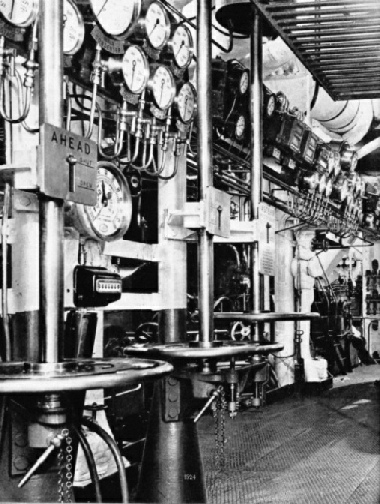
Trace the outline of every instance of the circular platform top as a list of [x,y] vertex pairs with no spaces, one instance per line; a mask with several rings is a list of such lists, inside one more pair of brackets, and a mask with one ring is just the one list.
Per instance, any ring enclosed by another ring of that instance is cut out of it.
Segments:
[[198,347],[187,343],[167,344],[160,345],[156,344],[137,345],[126,348],[124,351],[129,354],[138,355],[153,356],[165,359],[189,360],[206,359],[218,359],[229,358],[240,355],[261,354],[276,352],[283,349],[283,345],[277,343],[267,344],[263,344],[248,342],[231,342],[227,341],[218,346],[202,347]]
[[44,365],[40,364],[37,371],[28,363],[20,362],[0,363],[0,394],[36,393],[74,391],[122,386],[142,381],[146,379],[154,379],[171,372],[173,368],[169,363],[156,360],[138,359],[126,357],[124,358],[82,359],[70,362],[71,366],[57,366],[55,371],[51,365],[46,365],[46,372],[44,372]]
[[214,317],[215,319],[247,321],[248,322],[253,322],[288,321],[305,321],[313,319],[320,318],[320,314],[317,312],[262,312],[258,313],[250,312],[215,312]]

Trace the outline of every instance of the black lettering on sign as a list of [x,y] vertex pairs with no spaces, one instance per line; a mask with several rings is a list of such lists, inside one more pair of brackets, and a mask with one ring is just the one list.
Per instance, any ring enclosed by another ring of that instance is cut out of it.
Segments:
[[55,142],[58,143],[58,140],[56,132],[54,130],[51,140],[51,142]]

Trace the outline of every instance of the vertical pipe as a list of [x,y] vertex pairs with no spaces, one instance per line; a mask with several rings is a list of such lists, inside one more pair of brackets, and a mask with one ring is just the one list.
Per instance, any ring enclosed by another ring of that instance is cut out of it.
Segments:
[[263,100],[263,67],[262,34],[261,19],[256,9],[252,5],[253,27],[251,38],[251,131],[253,131],[253,137],[251,143],[251,205],[252,219],[257,219],[259,206],[262,199],[263,134],[262,106]]
[[[49,199],[40,196],[40,290],[40,327],[39,356],[40,362],[47,363],[59,362],[62,358],[63,330],[63,202]],[[63,87],[62,83],[63,69],[63,0],[40,1],[39,30],[40,28],[39,41],[40,96],[39,117],[40,127],[46,122],[61,128],[63,117]],[[47,170],[48,165],[41,168]]]
[[[263,131],[262,111],[263,95],[263,67],[262,36],[261,19],[255,7],[252,5],[252,15],[253,27],[251,37],[251,104],[250,108],[251,114],[251,130],[253,134],[251,141],[251,154],[250,158],[251,166],[251,220],[259,219],[259,207],[262,197]],[[251,248],[252,293],[252,306],[253,312],[260,313],[260,284],[259,261],[259,245],[256,240]],[[252,338],[253,342],[258,342],[260,338],[258,330],[258,323],[252,323]]]
[[[205,199],[208,188],[213,185],[212,161],[212,123],[211,100],[211,11],[212,3],[208,0],[198,0],[197,5],[198,30],[197,37],[197,55],[198,59],[197,74],[198,104],[198,142],[199,164],[199,182],[200,202]],[[200,332],[199,345],[204,346],[211,346],[213,337],[213,324],[214,271],[213,256],[213,237],[205,229],[201,229],[199,233],[198,258],[199,264],[199,280],[198,284],[200,320]]]

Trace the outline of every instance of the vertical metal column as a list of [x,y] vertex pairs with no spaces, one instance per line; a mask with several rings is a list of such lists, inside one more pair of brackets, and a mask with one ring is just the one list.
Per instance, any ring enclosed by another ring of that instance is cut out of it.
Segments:
[[[211,84],[212,80],[211,67],[211,2],[207,0],[198,0],[197,5],[198,32],[197,37],[197,56],[198,60],[197,71],[198,128],[199,177],[200,202],[205,199],[208,188],[213,185],[212,159],[212,120],[211,97]],[[202,228],[199,233],[198,257],[199,267],[199,276],[198,289],[200,320],[200,332],[199,345],[207,347],[212,345],[214,326],[213,314],[214,280],[213,236]]]
[[[251,154],[250,158],[251,166],[251,220],[259,219],[259,206],[262,199],[263,155],[263,131],[262,108],[263,99],[262,42],[262,36],[261,19],[255,7],[252,5],[252,12],[253,28],[251,36],[251,104],[250,108],[251,116],[251,130],[253,133],[251,140]],[[260,313],[260,284],[259,261],[259,244],[256,240],[251,247],[252,294],[252,306],[253,312]],[[259,343],[260,339],[258,331],[258,322],[252,323],[252,340]]]
[[[62,357],[63,331],[63,201],[48,199],[41,195],[40,200],[40,294],[40,323],[39,360],[43,363],[52,363],[59,362]],[[63,73],[63,0],[40,1],[39,31],[40,106],[39,111],[39,122],[41,127],[46,122],[58,127],[62,127],[63,113],[62,77]]]

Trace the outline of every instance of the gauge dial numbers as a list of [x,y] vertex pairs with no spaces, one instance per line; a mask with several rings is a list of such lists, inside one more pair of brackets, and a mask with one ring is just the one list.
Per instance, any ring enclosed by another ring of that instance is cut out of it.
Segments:
[[129,187],[124,177],[118,169],[112,163],[99,163],[97,179],[97,202],[95,206],[86,206],[85,211],[92,233],[99,239],[109,241],[117,239],[124,235],[130,224],[132,216],[132,202]]
[[157,50],[162,49],[169,39],[170,33],[170,21],[167,13],[163,5],[157,1],[153,1],[147,9],[145,19],[145,26],[147,39],[152,47]]
[[172,105],[176,92],[176,88],[174,78],[172,74],[168,68],[162,65],[158,66],[153,75],[152,79],[150,83],[150,87],[152,92],[154,102],[157,107],[162,110],[166,110]]
[[77,7],[72,0],[65,0],[64,4],[63,19],[63,52],[68,55],[75,54],[80,48],[84,40],[85,31],[84,28],[84,21],[82,16]]
[[12,24],[19,27],[26,27],[31,25],[36,19],[38,14],[39,6],[39,0],[0,0],[0,11],[6,20]]
[[126,35],[126,33],[137,21],[141,11],[141,0],[90,0],[91,7],[100,25],[104,30],[108,34],[115,37],[121,37]]
[[174,31],[172,39],[170,43],[172,48],[174,61],[177,66],[181,69],[186,69],[190,65],[193,55],[193,39],[190,30],[184,25],[178,25]]
[[123,59],[122,69],[125,83],[128,89],[131,93],[138,94],[142,93],[148,83],[150,72],[148,60],[143,51],[140,47],[131,44],[125,52]]
[[178,94],[174,101],[175,103],[179,118],[184,124],[189,124],[193,119],[195,115],[196,109],[196,93],[195,89],[191,83],[184,83],[180,89]]

